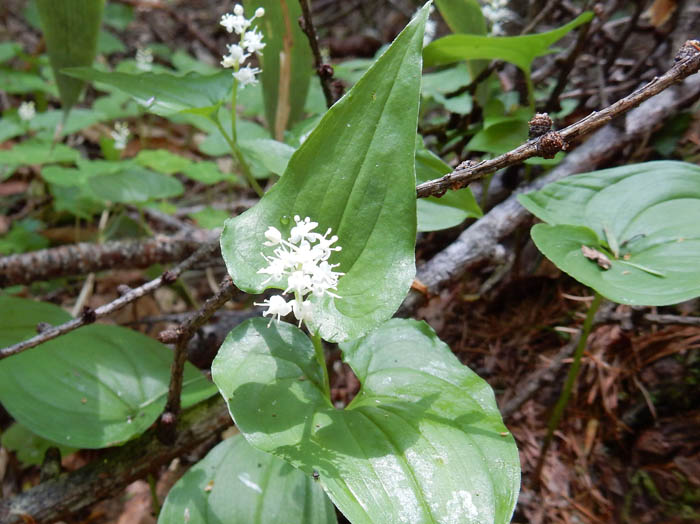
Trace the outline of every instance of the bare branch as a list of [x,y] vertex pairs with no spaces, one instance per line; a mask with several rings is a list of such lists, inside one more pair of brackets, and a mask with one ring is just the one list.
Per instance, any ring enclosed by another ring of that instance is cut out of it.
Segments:
[[321,84],[326,101],[328,109],[335,103],[336,98],[333,92],[333,85],[334,81],[333,77],[334,73],[332,66],[324,62],[320,52],[315,27],[313,23],[311,10],[309,0],[299,0],[302,11],[302,17],[299,21],[300,27],[307,37],[314,57],[314,65]]
[[139,287],[131,290],[113,301],[94,310],[85,310],[81,316],[58,326],[48,328],[32,338],[13,345],[0,350],[0,360],[21,352],[74,330],[86,324],[94,322],[98,319],[114,313],[133,301],[154,291],[163,285],[174,282],[181,274],[206,257],[211,256],[218,246],[218,241],[212,241],[200,247],[197,251],[184,261],[169,271]]
[[157,263],[179,262],[194,252],[203,244],[214,241],[218,236],[217,231],[189,230],[184,234],[171,237],[158,235],[154,239],[142,240],[118,241],[101,244],[82,243],[62,246],[15,255],[0,258],[0,287],[21,284],[27,284],[37,281],[72,275],[81,275],[102,270],[120,268],[145,268]]
[[557,147],[563,151],[576,139],[594,132],[617,117],[638,106],[645,101],[700,70],[700,43],[688,40],[678,53],[677,61],[669,71],[660,77],[655,78],[644,86],[603,110],[591,114],[579,121],[557,132],[550,132],[496,158],[476,163],[463,163],[454,171],[440,178],[420,184],[417,188],[417,196],[421,198],[432,196],[441,196],[449,189],[459,189],[476,180],[505,167],[521,163],[529,158],[539,156],[550,157]]
[[[700,77],[694,77],[676,89],[670,89],[627,115],[624,132],[611,125],[602,128],[569,155],[546,176],[523,188],[519,192],[533,191],[571,174],[594,170],[616,156],[628,145],[637,141],[660,125],[670,115],[691,103],[700,96]],[[461,277],[470,267],[492,261],[498,261],[506,258],[506,250],[500,243],[532,216],[517,202],[517,197],[513,195],[493,208],[462,233],[456,240],[420,267],[416,278],[428,288],[429,293],[435,293],[450,282]],[[407,316],[424,302],[425,296],[412,290],[401,307],[400,315]]]
[[159,420],[158,429],[158,436],[163,443],[172,444],[176,438],[175,429],[178,416],[180,412],[180,405],[184,366],[188,356],[187,349],[188,344],[195,332],[207,322],[209,318],[229,300],[233,297],[237,289],[228,275],[221,284],[219,292],[207,300],[198,311],[194,313],[177,328],[175,335],[177,340],[171,370],[171,375],[167,402],[164,411]]

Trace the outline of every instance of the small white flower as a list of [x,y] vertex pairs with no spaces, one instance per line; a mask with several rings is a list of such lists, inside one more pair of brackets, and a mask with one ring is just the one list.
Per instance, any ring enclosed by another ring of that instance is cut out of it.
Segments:
[[223,60],[221,61],[221,65],[226,68],[230,67],[232,68],[237,66],[243,62],[250,54],[245,52],[241,46],[237,44],[231,44],[227,46],[230,55],[223,56]]
[[247,85],[253,84],[253,85],[257,84],[256,74],[260,73],[260,68],[253,68],[249,66],[245,66],[237,72],[233,73],[233,75],[240,84],[240,87],[243,88]]
[[243,36],[241,43],[242,47],[246,49],[250,53],[259,53],[264,48],[266,44],[262,43],[263,34],[257,31],[257,27],[251,31],[247,31]]
[[281,243],[282,239],[281,232],[273,226],[269,226],[264,235],[269,240],[263,244],[269,246],[273,246]]
[[114,149],[121,150],[125,149],[128,141],[128,137],[130,136],[130,132],[127,124],[123,122],[116,122],[114,126],[114,130],[110,132],[110,135],[114,141]]
[[234,14],[237,16],[242,16],[244,13],[244,9],[242,5],[238,4],[236,4],[233,9]]
[[296,244],[304,240],[309,240],[315,238],[309,233],[318,226],[318,222],[312,222],[308,216],[303,220],[300,219],[299,215],[295,215],[294,219],[296,224],[291,230],[289,242]]
[[295,299],[291,303],[295,318],[299,321],[299,328],[302,322],[307,322],[312,320],[312,314],[313,308],[311,303],[307,301],[299,301]]
[[264,8],[262,7],[260,7],[256,9],[254,16],[255,18],[259,18],[264,16],[265,12]]
[[144,71],[152,71],[152,64],[154,59],[152,51],[149,49],[138,48],[135,56],[136,64],[138,69]]
[[233,15],[229,13],[223,15],[220,21],[220,25],[221,25],[230,33],[234,32],[239,35],[245,32],[250,26],[250,22],[241,15]]
[[269,309],[263,312],[263,316],[271,316],[270,324],[276,315],[278,322],[281,317],[289,314],[292,310],[293,305],[289,303],[280,295],[274,295],[263,301],[263,303],[254,303],[254,305],[265,306]]
[[22,102],[18,109],[18,115],[22,121],[26,122],[31,120],[35,117],[36,113],[35,108],[35,104],[32,100],[27,102]]

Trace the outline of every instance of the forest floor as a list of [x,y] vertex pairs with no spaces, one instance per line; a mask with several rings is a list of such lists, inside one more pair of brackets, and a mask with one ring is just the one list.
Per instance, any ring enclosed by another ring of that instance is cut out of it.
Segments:
[[[590,338],[575,391],[549,450],[539,480],[533,477],[551,411],[561,390],[568,366],[563,365],[540,381],[536,393],[503,418],[517,441],[523,470],[523,483],[513,522],[541,524],[609,523],[614,522],[648,524],[700,522],[700,326],[648,321],[647,314],[670,313],[679,316],[699,315],[700,301],[696,300],[672,307],[635,309],[608,303]],[[422,305],[414,316],[426,320],[462,360],[493,387],[503,408],[537,372],[548,368],[580,328],[593,294],[540,256],[528,240],[527,229],[521,229],[512,241],[517,256],[506,269],[491,266],[473,269]],[[129,48],[122,56],[132,56],[137,47],[159,42],[215,65],[219,59],[210,48],[224,49],[226,35],[212,29],[230,4],[208,0],[195,0],[164,10],[137,0],[134,21],[117,35]],[[380,46],[395,37],[417,5],[409,1],[383,2],[359,1],[337,2],[318,0],[313,3],[323,46],[330,49],[333,62],[372,56]],[[142,480],[71,520],[70,524],[138,524],[155,523],[149,482]],[[182,312],[188,308],[180,296],[163,288],[153,297],[145,297],[114,319],[118,323]],[[9,35],[30,50],[41,47],[40,34],[24,24],[21,12],[25,2],[10,0],[3,10]],[[143,282],[143,271],[125,269],[101,278],[89,304],[99,305],[117,296],[117,285]],[[174,482],[217,441],[212,441],[177,461],[153,479],[161,501]],[[634,34],[624,55],[631,61],[649,50],[645,38],[657,45],[676,36],[642,18],[645,29]],[[453,229],[420,235],[417,254],[419,266],[454,240],[469,222]],[[360,386],[351,371],[334,356],[332,389],[335,401],[347,403]],[[700,116],[696,104],[690,123],[678,138],[676,154],[700,159]],[[157,145],[179,152],[191,147],[167,119],[151,119]],[[28,487],[38,482],[38,468],[20,468],[15,460],[12,486]],[[62,459],[65,470],[75,469],[100,456],[98,451],[82,451]],[[658,154],[643,145],[627,152],[612,165],[657,158]],[[190,290],[201,302],[212,292],[203,278],[192,278]],[[69,302],[81,286],[77,283],[53,293],[52,302]],[[173,323],[153,322],[140,328],[152,336]],[[17,181],[0,182],[0,195],[17,194]],[[249,297],[236,297],[230,310],[244,310],[250,303]],[[125,154],[134,156],[139,150],[135,140]],[[218,282],[226,270],[214,267],[214,277]],[[546,26],[556,26],[562,20],[546,19]],[[50,233],[59,239],[64,234],[58,227]],[[589,109],[583,99],[578,114]],[[448,32],[443,23],[437,33]],[[626,2],[616,2],[624,12]]]

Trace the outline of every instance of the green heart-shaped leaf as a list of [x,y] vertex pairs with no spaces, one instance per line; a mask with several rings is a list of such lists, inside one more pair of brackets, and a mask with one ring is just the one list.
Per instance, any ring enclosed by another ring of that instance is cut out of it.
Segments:
[[314,480],[275,456],[260,451],[249,445],[240,434],[222,441],[182,477],[169,492],[158,518],[159,524],[171,524],[181,522],[192,524],[279,524],[333,524],[337,522],[334,507]]
[[[560,268],[606,297],[619,303],[645,305],[666,305],[680,302],[700,295],[700,195],[700,167],[688,163],[665,161],[632,165],[573,176],[547,186],[539,191],[520,196],[519,200],[528,210],[549,224],[537,224],[532,231],[532,236],[538,248]],[[607,254],[612,267],[606,270],[582,255],[582,245]]]
[[362,383],[362,390],[345,410],[335,409],[323,392],[322,377],[311,342],[297,327],[284,323],[269,325],[263,318],[249,319],[231,332],[223,344],[212,366],[213,378],[227,402],[235,422],[252,445],[283,458],[308,474],[315,474],[335,504],[354,523],[509,523],[519,491],[519,460],[516,445],[503,424],[490,386],[454,357],[426,323],[403,319],[391,320],[362,339],[342,345],[344,357]]
[[103,174],[91,177],[87,181],[88,186],[94,195],[106,201],[126,203],[144,202],[152,199],[167,198],[182,194],[184,190],[182,183],[177,178],[138,167],[132,167],[121,172],[110,174]]
[[339,265],[337,270],[346,274],[338,282],[337,293],[341,299],[326,296],[321,299],[312,299],[314,320],[309,325],[326,340],[339,341],[360,336],[389,318],[396,310],[407,293],[415,273],[414,250],[416,230],[416,210],[414,160],[420,84],[423,29],[428,12],[427,6],[402,32],[384,54],[346,95],[330,109],[301,147],[294,153],[282,178],[253,208],[227,222],[221,237],[222,252],[229,273],[238,287],[250,293],[261,293],[267,286],[267,276],[257,271],[268,264],[260,253],[272,254],[272,248],[263,246],[265,232],[269,225],[280,229],[285,239],[293,225],[292,216],[309,217],[319,223],[318,230],[322,233],[331,228],[343,250],[332,254],[330,262]]
[[[172,352],[158,342],[140,333],[117,326],[93,324],[44,343],[37,347],[0,361],[0,402],[15,419],[36,434],[62,445],[83,448],[99,448],[121,443],[145,431],[156,419],[165,405],[169,381]],[[0,295],[0,348],[15,343],[35,334],[38,321],[58,324],[71,319],[70,315],[54,305]],[[215,394],[215,389],[192,365],[187,364],[185,370],[185,385],[182,396],[183,406],[191,405]]]

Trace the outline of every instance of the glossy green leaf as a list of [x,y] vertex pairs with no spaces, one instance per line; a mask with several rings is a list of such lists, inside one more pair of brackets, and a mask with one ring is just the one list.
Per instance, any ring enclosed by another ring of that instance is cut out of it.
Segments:
[[0,84],[5,92],[13,94],[18,94],[38,92],[45,92],[53,96],[58,94],[55,84],[46,80],[37,74],[20,71],[6,70],[0,70]]
[[184,190],[183,185],[174,177],[151,171],[146,169],[134,167],[118,173],[99,175],[89,178],[87,184],[93,194],[103,200],[112,202],[129,203],[145,202],[154,199],[167,198],[180,195]]
[[238,178],[236,175],[229,173],[223,173],[215,162],[207,161],[198,161],[200,162],[193,163],[183,170],[184,175],[192,179],[205,184],[214,184],[225,180],[234,181]]
[[99,71],[95,69],[83,67],[66,69],[62,72],[73,77],[87,81],[101,83],[121,90],[129,94],[149,111],[162,116],[167,116],[184,111],[197,110],[209,113],[229,96],[233,81],[230,70],[207,76],[191,73],[181,76],[164,73],[147,73],[135,74]]
[[318,484],[310,475],[306,475],[275,456],[260,451],[249,445],[240,434],[222,441],[187,472],[170,491],[161,510],[158,521],[162,524],[184,523],[197,524],[333,524],[337,522],[334,508]]
[[2,434],[0,438],[0,443],[5,449],[15,452],[19,461],[26,465],[41,465],[43,461],[45,453],[47,449],[54,446],[58,447],[62,457],[64,457],[76,451],[76,449],[61,445],[41,437],[33,433],[23,425],[15,422],[6,430]]
[[[245,0],[246,15],[251,16],[257,7],[263,7],[266,15],[255,21],[264,35],[265,48],[261,57],[261,81],[263,88],[266,118],[270,132],[274,137],[277,119],[285,116],[278,114],[278,101],[287,97],[289,115],[281,129],[285,129],[303,117],[305,102],[309,87],[311,77],[314,73],[311,50],[306,35],[301,31],[298,21],[302,14],[298,0]],[[288,65],[288,70],[281,59],[282,53]],[[284,47],[288,42],[288,49]],[[288,90],[285,95],[283,89]]]
[[481,35],[486,33],[486,22],[481,10],[481,6],[477,0],[435,0],[435,3],[443,18],[453,33],[458,33],[477,34]]
[[30,218],[26,218],[21,220],[13,222],[9,231],[0,237],[0,254],[4,255],[21,253],[41,249],[48,247],[49,243],[48,239],[36,232],[44,226],[43,222]]
[[2,42],[0,45],[0,63],[4,63],[10,60],[22,52],[22,47],[19,43],[13,42]]
[[0,165],[4,164],[11,165],[37,165],[67,162],[73,163],[78,159],[79,155],[78,151],[70,147],[63,144],[54,144],[47,142],[36,140],[28,140],[15,145],[12,149],[0,150]]
[[387,51],[349,92],[327,112],[323,119],[292,157],[282,178],[252,209],[228,221],[221,236],[222,253],[229,273],[240,288],[250,293],[260,293],[267,287],[287,287],[280,282],[264,285],[265,277],[257,271],[267,264],[260,252],[271,253],[272,248],[262,246],[267,226],[275,226],[288,236],[294,215],[308,216],[319,223],[318,230],[324,232],[331,227],[343,251],[332,254],[330,262],[339,265],[338,271],[346,274],[339,281],[337,292],[342,298],[312,299],[314,319],[310,326],[326,340],[339,341],[360,336],[383,322],[395,312],[406,294],[415,274],[414,250],[416,229],[414,158],[420,84],[422,36],[427,12],[427,6],[402,32]]
[[164,149],[157,150],[141,150],[135,158],[135,160],[138,164],[164,174],[171,175],[186,170],[192,163],[192,161],[180,155],[176,154]]
[[591,20],[594,14],[590,12],[585,12],[569,23],[552,31],[538,34],[508,37],[491,37],[467,34],[455,34],[446,36],[431,43],[424,49],[424,57],[426,66],[432,66],[446,64],[467,59],[498,59],[513,63],[529,74],[532,63],[536,57],[549,53],[549,47],[575,28]]
[[63,68],[89,66],[95,58],[98,36],[101,24],[104,0],[36,0],[47,49],[58,87],[62,104],[65,109],[70,109],[78,99],[84,85],[84,81],[69,77],[62,73]]
[[[519,200],[527,209],[547,223],[533,227],[532,235],[537,247],[561,269],[606,297],[617,302],[635,305],[665,305],[677,303],[700,295],[700,195],[700,167],[689,163],[664,161],[631,165],[568,177],[545,187],[540,191],[520,196]],[[581,246],[597,249],[611,259],[612,267],[607,271],[582,255]]]
[[195,212],[190,215],[197,223],[201,227],[208,229],[213,229],[223,227],[225,220],[229,218],[229,214],[227,211],[207,206],[199,211]]
[[516,117],[512,117],[483,129],[476,133],[468,143],[467,146],[468,150],[486,152],[499,155],[516,148],[528,140],[528,123]]
[[[62,445],[83,448],[99,448],[121,443],[141,433],[153,423],[165,406],[169,381],[172,352],[156,341],[140,333],[119,326],[92,324],[47,342],[37,347],[0,361],[0,401],[15,419],[34,433]],[[4,347],[33,336],[38,322],[57,324],[70,320],[69,314],[54,305],[0,295],[0,346]],[[186,364],[183,392],[183,405],[190,405],[214,393],[212,386],[192,365]]]
[[[449,228],[459,224],[469,217],[479,217],[483,214],[469,188],[465,188],[458,191],[451,191],[439,198],[433,197],[419,199],[417,203],[418,231],[432,231]],[[426,149],[422,149],[416,152],[416,174],[417,182],[421,183],[438,178],[452,171],[452,168],[435,155]]]
[[263,166],[270,172],[281,176],[285,171],[291,157],[296,150],[287,144],[271,139],[266,138],[264,139],[240,140],[240,146],[246,156],[253,159]]
[[31,139],[15,145],[12,149],[4,150],[0,150],[0,181],[12,174],[17,167],[24,165],[38,165],[60,163],[66,162],[73,163],[79,158],[79,152],[63,144],[53,144],[50,142]]
[[338,508],[354,523],[509,523],[516,502],[520,476],[518,451],[499,414],[491,387],[463,365],[425,322],[395,318],[359,340],[341,345],[345,362],[350,365],[363,386],[349,407],[338,411],[323,393],[321,373],[311,341],[295,325],[273,323],[269,328],[266,319],[256,318],[245,322],[228,334],[212,366],[213,379],[226,399],[234,421],[252,445],[282,458],[310,475],[316,470],[320,482]]

